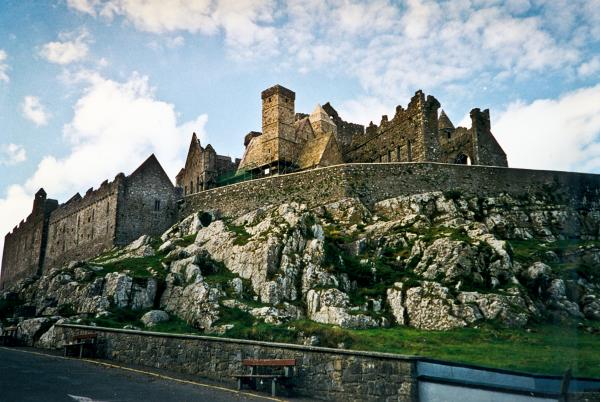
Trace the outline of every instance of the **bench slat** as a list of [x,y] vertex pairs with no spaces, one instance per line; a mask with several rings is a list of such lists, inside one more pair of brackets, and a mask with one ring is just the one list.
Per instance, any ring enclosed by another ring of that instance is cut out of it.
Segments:
[[276,366],[278,367],[293,366],[297,365],[295,359],[245,359],[241,362],[243,366]]

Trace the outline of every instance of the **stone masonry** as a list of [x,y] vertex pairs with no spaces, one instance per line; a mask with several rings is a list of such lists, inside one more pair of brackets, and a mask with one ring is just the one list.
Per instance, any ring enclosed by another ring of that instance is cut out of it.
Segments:
[[152,155],[130,175],[118,174],[112,182],[104,181],[97,190],[89,189],[83,197],[77,194],[60,206],[56,200],[46,199],[46,194],[43,189],[36,193],[33,210],[30,216],[10,233],[6,235],[0,282],[0,288],[24,278],[40,274],[44,270],[63,264],[70,261],[90,258],[117,245],[125,245],[144,234],[159,235],[177,220],[177,201],[180,196],[154,155]]
[[397,105],[395,116],[390,120],[384,114],[379,125],[371,123],[366,129],[361,125],[344,121],[328,102],[323,108],[319,104],[310,116],[302,113],[295,113],[295,92],[276,84],[262,92],[262,132],[250,132],[245,138],[244,144],[246,149],[238,169],[238,173],[252,172],[253,176],[269,175],[345,163],[418,162],[431,162],[499,166],[507,166],[506,155],[491,133],[489,111],[471,110],[471,128],[455,127],[443,110],[438,114],[440,103],[432,96],[426,96],[421,90],[417,91],[406,108]]
[[210,144],[203,148],[195,133],[193,133],[185,165],[178,174],[176,178],[176,185],[183,190],[184,195],[186,195],[216,187],[217,185],[217,178],[225,174],[233,173],[237,170],[240,160],[236,159],[234,162],[229,156],[218,155],[214,149]]
[[70,339],[77,333],[98,333],[101,356],[108,359],[135,365],[169,369],[214,380],[233,386],[235,381],[232,376],[245,371],[241,364],[243,359],[251,358],[296,359],[296,372],[294,376],[294,393],[315,399],[339,401],[417,401],[416,358],[383,353],[365,352],[245,340],[187,335],[175,335],[115,329],[86,327],[75,325],[62,324],[56,326],[62,334],[59,338]]

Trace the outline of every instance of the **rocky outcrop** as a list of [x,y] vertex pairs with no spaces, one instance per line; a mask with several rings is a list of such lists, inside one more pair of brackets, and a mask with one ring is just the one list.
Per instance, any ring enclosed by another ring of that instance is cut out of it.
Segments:
[[[593,267],[600,265],[600,243],[591,234],[600,221],[596,213],[575,217],[569,208],[532,195],[517,199],[511,196],[473,197],[432,192],[392,198],[367,206],[356,198],[347,198],[312,208],[293,202],[259,208],[238,217],[221,217],[218,211],[194,213],[169,229],[158,240],[143,236],[131,244],[90,261],[76,261],[52,271],[35,280],[23,281],[13,291],[42,318],[24,325],[23,338],[50,344],[57,335],[48,329],[57,315],[93,320],[110,317],[120,310],[132,311],[149,328],[158,320],[175,316],[208,333],[225,333],[241,323],[228,323],[232,316],[246,322],[262,321],[276,326],[302,319],[349,328],[368,328],[398,325],[428,330],[447,330],[491,322],[507,327],[524,327],[532,320],[600,320],[600,285]],[[565,248],[556,247],[555,240],[575,236],[585,220],[587,237]],[[118,269],[120,263],[136,266],[131,261],[139,261],[138,267]],[[152,260],[152,268],[142,265]]]

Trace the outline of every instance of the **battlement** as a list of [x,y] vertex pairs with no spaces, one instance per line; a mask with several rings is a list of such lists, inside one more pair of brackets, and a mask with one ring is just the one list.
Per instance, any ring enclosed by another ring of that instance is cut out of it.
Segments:
[[94,204],[116,194],[119,190],[119,186],[123,184],[125,179],[124,174],[120,173],[111,182],[105,181],[96,189],[91,188],[86,191],[85,195],[82,198],[79,193],[76,194],[64,203],[59,205],[57,209],[51,214],[50,223],[54,223],[69,216],[89,207]]

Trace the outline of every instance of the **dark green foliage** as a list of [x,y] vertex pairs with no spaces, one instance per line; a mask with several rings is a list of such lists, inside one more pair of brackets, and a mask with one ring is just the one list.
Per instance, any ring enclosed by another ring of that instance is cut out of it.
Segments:
[[111,313],[109,316],[97,318],[93,321],[99,326],[114,328],[121,328],[126,325],[133,325],[139,327],[143,327],[143,325],[140,321],[141,316],[146,312],[144,311],[136,311],[126,308],[118,308],[114,307],[107,310]]
[[462,192],[459,190],[448,190],[443,193],[446,199],[457,200],[461,198],[462,196]]
[[211,214],[206,212],[202,212],[200,215],[199,220],[203,227],[206,227],[210,225],[212,221],[212,216]]
[[239,172],[235,171],[231,171],[223,174],[217,177],[216,184],[218,187],[237,183],[253,179],[255,175],[248,171]]
[[15,298],[4,299],[0,299],[0,320],[12,317],[17,307],[23,305],[23,301],[22,301],[15,297]]
[[77,313],[72,304],[68,303],[66,304],[59,305],[57,311],[58,315],[65,317],[69,317],[77,314]]
[[163,322],[158,323],[152,327],[147,330],[157,332],[176,333],[180,334],[184,333],[195,334],[200,334],[200,331],[196,329],[183,320],[172,315],[169,321]]

